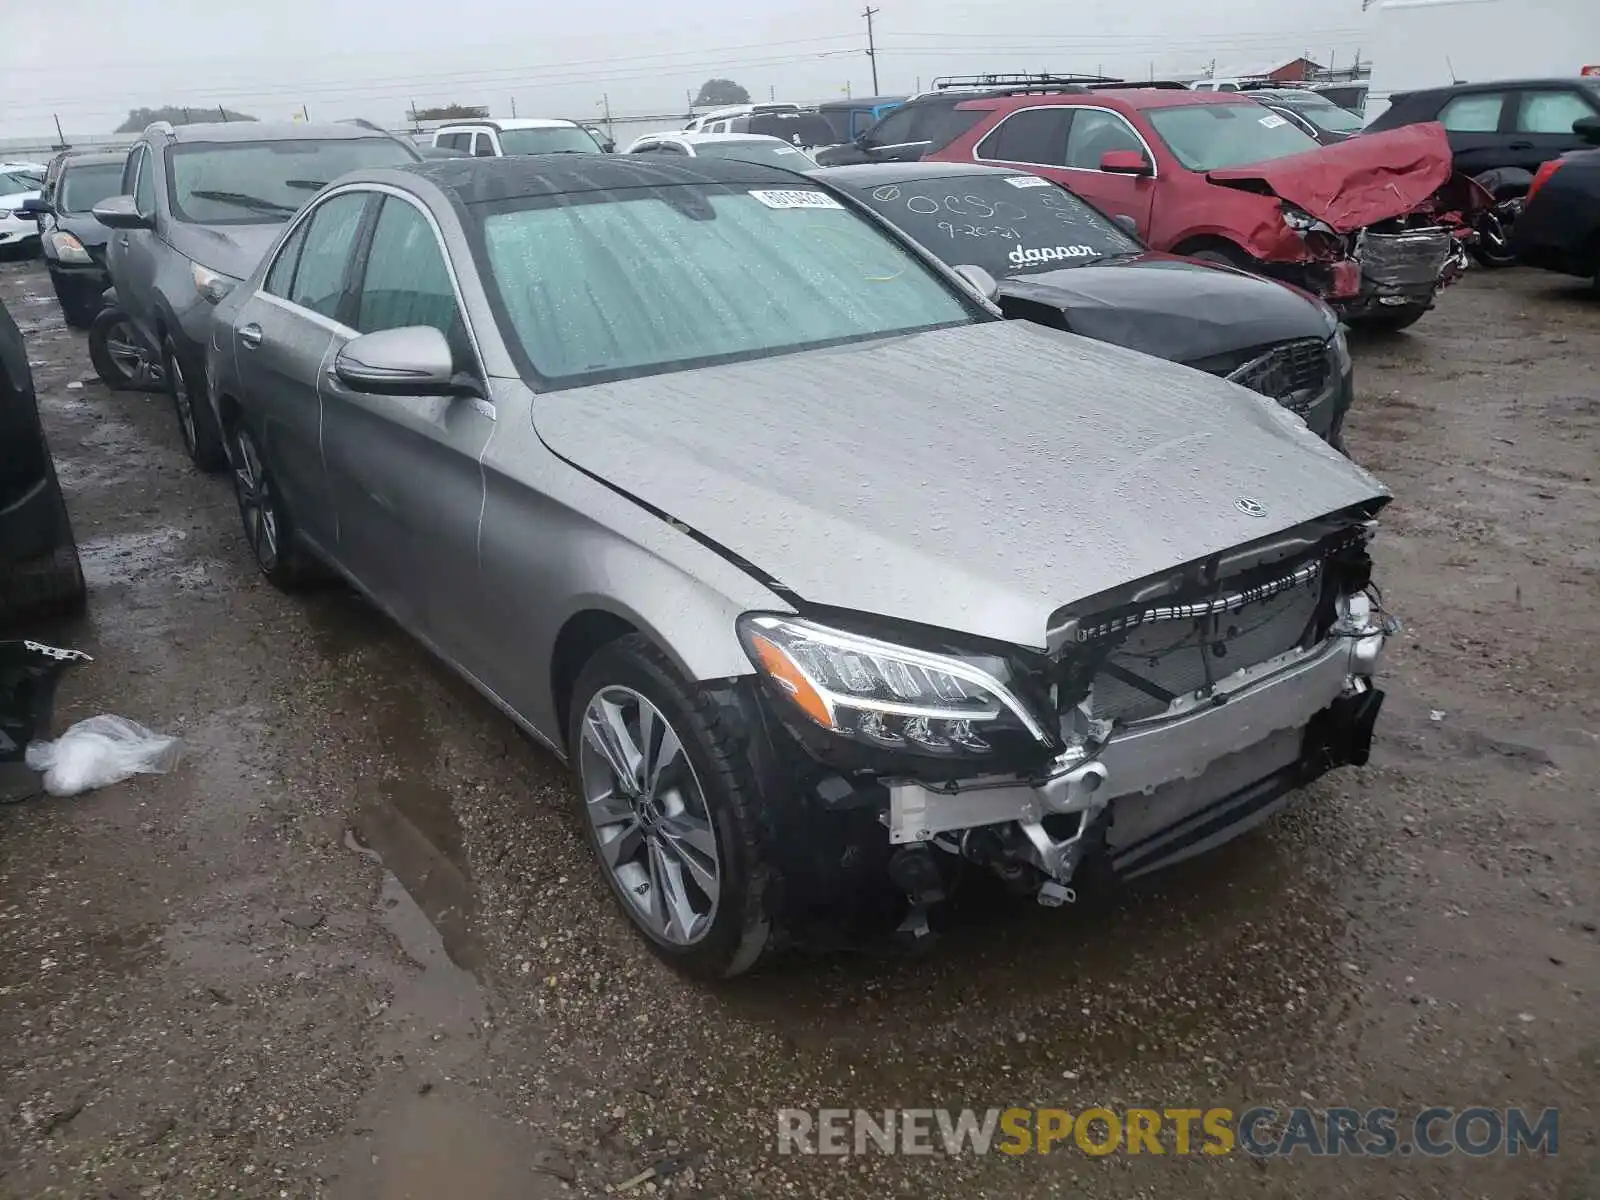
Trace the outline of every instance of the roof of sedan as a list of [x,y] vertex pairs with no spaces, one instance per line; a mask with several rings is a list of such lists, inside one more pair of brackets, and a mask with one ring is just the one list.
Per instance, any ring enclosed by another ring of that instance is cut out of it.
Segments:
[[62,156],[62,169],[79,166],[92,165],[121,164],[127,160],[127,152],[124,148],[117,150],[67,151]]
[[640,155],[584,154],[549,154],[487,158],[438,159],[406,166],[400,169],[427,179],[465,204],[571,193],[696,184],[762,184],[792,188],[797,184],[795,174],[782,168],[728,159],[694,157],[674,159]]
[[865,188],[928,179],[966,177],[978,175],[1010,175],[1026,173],[1013,168],[972,163],[917,161],[855,164],[821,168],[806,173],[836,185],[853,188]]

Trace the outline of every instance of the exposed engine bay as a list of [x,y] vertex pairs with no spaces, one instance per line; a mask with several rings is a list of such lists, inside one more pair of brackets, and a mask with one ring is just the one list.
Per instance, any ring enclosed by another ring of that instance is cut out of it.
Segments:
[[1015,890],[1050,906],[1074,900],[1073,877],[1090,856],[1104,856],[1119,876],[1131,877],[1200,853],[1247,830],[1287,803],[1290,793],[1336,766],[1365,763],[1383,696],[1372,684],[1386,638],[1395,628],[1370,581],[1369,527],[1332,532],[1306,528],[1242,561],[1202,563],[1179,579],[1148,584],[1125,597],[1100,597],[1063,614],[1051,632],[1054,696],[1065,750],[1035,775],[953,781],[887,780],[888,806],[882,817],[892,844],[902,847],[889,866],[895,880],[927,885],[909,888],[914,911],[937,898],[938,867],[927,855],[948,856],[989,868]]

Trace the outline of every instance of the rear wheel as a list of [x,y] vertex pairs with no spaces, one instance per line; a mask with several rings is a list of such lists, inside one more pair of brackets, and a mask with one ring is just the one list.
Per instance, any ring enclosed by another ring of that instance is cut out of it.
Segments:
[[113,390],[155,391],[161,387],[161,372],[130,318],[118,308],[105,308],[94,318],[89,328],[88,341],[91,361],[100,379]]
[[647,639],[635,633],[602,647],[583,668],[572,695],[568,742],[579,782],[578,800],[591,849],[626,918],[661,958],[697,976],[720,979],[749,971],[770,943],[770,927],[763,904],[766,876],[756,818],[759,796],[734,717],[694,689]]
[[301,587],[313,572],[305,550],[295,542],[293,524],[281,500],[274,480],[254,436],[241,419],[235,423],[232,433],[235,494],[248,546],[260,571],[274,586],[287,591]]
[[165,373],[167,393],[173,404],[185,450],[196,466],[204,472],[213,473],[228,464],[222,439],[204,392],[203,380],[199,382],[198,389],[170,336],[163,340],[163,368]]
[[1225,246],[1211,245],[1187,253],[1187,257],[1200,261],[1230,267],[1248,272],[1255,273],[1255,266],[1243,252]]

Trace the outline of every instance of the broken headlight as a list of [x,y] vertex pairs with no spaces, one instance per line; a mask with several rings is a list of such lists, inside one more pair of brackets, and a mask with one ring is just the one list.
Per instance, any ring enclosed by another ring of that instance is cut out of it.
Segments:
[[737,622],[740,640],[769,690],[791,709],[821,729],[877,750],[952,758],[1004,756],[1022,746],[1037,747],[1053,741],[1038,718],[1013,690],[1012,666],[998,655],[938,652],[902,645],[788,616],[749,613]]
[[1300,209],[1288,204],[1283,204],[1281,211],[1285,223],[1291,229],[1302,234],[1315,232],[1334,233],[1332,227]]

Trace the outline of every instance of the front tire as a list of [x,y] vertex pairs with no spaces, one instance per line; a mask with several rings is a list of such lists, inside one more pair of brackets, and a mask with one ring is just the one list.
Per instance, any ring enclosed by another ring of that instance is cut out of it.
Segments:
[[121,309],[109,307],[102,310],[93,318],[88,333],[88,345],[91,361],[99,378],[111,389],[148,392],[161,390],[161,376],[131,319]]
[[172,337],[163,338],[163,364],[167,394],[173,405],[186,453],[197,468],[208,474],[220,471],[229,461],[202,385],[198,392]]
[[769,868],[762,850],[758,816],[760,799],[739,718],[684,680],[669,660],[644,637],[634,633],[602,647],[584,667],[571,696],[568,743],[578,780],[578,808],[593,854],[624,915],[660,958],[690,974],[707,979],[733,977],[751,969],[770,945],[771,929],[764,905]]
[[1408,304],[1401,306],[1386,307],[1364,315],[1345,318],[1346,323],[1355,328],[1387,333],[1398,333],[1416,324],[1432,307],[1427,304]]
[[275,482],[254,436],[241,418],[234,425],[232,435],[234,488],[248,547],[261,573],[279,590],[292,591],[302,588],[313,572],[305,551],[295,540],[293,523],[281,499]]

